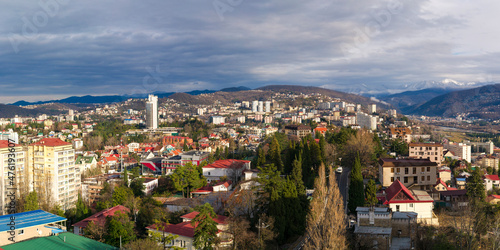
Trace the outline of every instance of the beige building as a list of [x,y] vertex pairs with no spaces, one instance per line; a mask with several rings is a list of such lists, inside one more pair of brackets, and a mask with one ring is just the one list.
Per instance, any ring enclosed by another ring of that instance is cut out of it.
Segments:
[[311,127],[310,126],[302,125],[287,125],[284,130],[286,135],[294,135],[300,138],[307,136],[307,135],[312,133]]
[[28,163],[29,161],[28,171],[32,173],[30,177],[31,181],[30,184],[32,189],[35,189],[41,198],[46,200],[51,206],[59,204],[63,210],[67,210],[75,205],[78,195],[78,191],[81,181],[80,173],[76,171],[75,162],[75,154],[71,143],[65,142],[57,138],[44,138],[38,142],[28,145]]
[[408,127],[393,127],[389,129],[389,138],[394,139],[402,139],[400,140],[407,142],[405,143],[410,143],[412,139],[412,132],[410,128]]
[[[23,188],[26,186],[25,181],[26,174],[25,173],[25,150],[18,144],[13,143],[6,140],[0,140],[0,169],[3,171],[0,171],[0,207],[1,205],[0,215],[4,215],[9,213],[9,210],[15,212],[16,203]],[[10,202],[14,200],[14,204]]]
[[388,187],[396,180],[398,180],[405,185],[405,187],[431,191],[437,180],[437,170],[438,164],[427,159],[401,159],[383,158],[379,160],[379,179],[383,187]]
[[499,163],[499,158],[492,156],[488,156],[483,158],[482,158],[480,162],[480,165],[485,168],[490,167],[496,169],[498,169]]
[[422,159],[427,159],[440,165],[443,159],[443,146],[442,144],[432,143],[410,143],[409,146],[409,157],[411,158]]

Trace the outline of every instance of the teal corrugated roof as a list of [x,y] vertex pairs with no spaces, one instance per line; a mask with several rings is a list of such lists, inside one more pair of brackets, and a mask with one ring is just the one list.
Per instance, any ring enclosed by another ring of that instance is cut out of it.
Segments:
[[118,248],[84,237],[72,233],[66,232],[55,236],[41,237],[12,244],[4,246],[2,246],[2,249],[9,250],[23,250],[27,249],[48,250],[53,250],[55,249],[60,250],[93,249],[113,250]]

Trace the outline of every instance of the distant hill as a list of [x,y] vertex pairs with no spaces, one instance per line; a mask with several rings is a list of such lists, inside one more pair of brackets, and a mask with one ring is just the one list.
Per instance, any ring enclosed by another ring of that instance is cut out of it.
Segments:
[[219,90],[222,92],[236,92],[241,91],[252,90],[249,88],[244,86],[240,86],[238,87],[234,87],[226,88]]
[[398,109],[403,111],[403,113],[409,109],[413,108],[430,100],[433,98],[453,91],[453,89],[434,88],[425,89],[414,91],[407,91],[382,97],[379,97],[379,99],[391,104]]
[[451,92],[434,98],[423,104],[408,110],[408,113],[418,115],[437,116],[452,117],[458,114],[467,113],[472,117],[485,118],[496,118],[500,117],[500,84],[494,84],[472,89]]
[[63,111],[58,108],[60,107],[52,106],[54,105],[42,107],[34,109],[28,109],[12,105],[10,105],[0,104],[0,118],[11,118],[16,116],[14,115],[17,115],[21,117],[31,116],[32,117],[44,114],[51,115],[57,115],[63,113],[67,113],[67,111]]
[[198,96],[192,95],[185,93],[176,93],[172,95],[167,98],[172,99],[180,103],[183,103],[195,105],[209,105],[213,103],[215,101],[212,99],[205,98]]
[[[288,93],[302,93],[307,94],[318,93],[335,98],[339,98],[346,101],[354,103],[358,103],[362,104],[366,106],[366,105],[374,103],[370,98],[359,95],[351,94],[343,92],[328,89],[317,87],[302,86],[292,85],[271,85],[262,87],[256,89],[259,90],[266,90],[275,92]],[[381,103],[377,103],[378,106],[384,108],[389,108],[389,106]]]

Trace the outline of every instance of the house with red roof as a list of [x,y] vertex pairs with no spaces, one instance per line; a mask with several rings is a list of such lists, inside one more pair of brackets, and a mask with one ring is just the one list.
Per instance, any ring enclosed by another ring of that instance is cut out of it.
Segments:
[[[157,232],[161,234],[166,233],[172,235],[177,236],[176,239],[167,244],[167,247],[179,247],[184,248],[188,250],[192,250],[196,249],[194,246],[194,232],[197,224],[193,225],[191,221],[200,213],[195,211],[181,216],[184,222],[176,224],[165,224],[167,223],[156,224],[146,227],[150,232]],[[220,239],[221,237],[221,243],[218,245],[222,247],[226,246],[230,246],[232,243],[232,235],[226,232],[227,228],[227,217],[225,216],[217,215],[217,217],[213,219],[217,224],[218,232],[217,234]]]
[[485,199],[486,201],[487,202],[491,204],[498,204],[500,201],[500,195],[490,195]]
[[500,185],[500,180],[498,176],[499,175],[484,175],[483,178],[484,183],[486,192],[487,191],[490,191],[494,189],[494,188],[498,189]]
[[250,169],[250,163],[252,162],[245,160],[228,159],[224,160],[218,160],[211,164],[207,165],[203,167],[203,175],[206,177],[207,181],[220,181],[221,177],[225,176],[232,180],[234,179],[237,180],[241,177],[244,170]]
[[213,184],[209,184],[192,192],[191,191],[191,195],[197,197],[195,196],[206,195],[215,192],[223,192],[230,191],[232,188],[232,181],[228,180],[229,181],[223,181]]
[[129,209],[121,205],[119,205],[102,211],[95,214],[85,219],[74,224],[73,223],[74,230],[74,234],[83,235],[84,235],[84,231],[88,224],[92,221],[96,224],[103,226],[105,225],[106,219],[109,216],[115,216],[115,214],[120,212],[123,213],[129,213],[130,211]]
[[431,197],[426,191],[420,190],[410,190],[402,184],[399,180],[396,180],[385,190],[386,196],[384,204],[390,207],[392,211],[401,212],[414,212],[418,214],[417,218],[418,222],[422,222],[430,224],[439,224],[436,216],[433,212],[434,205],[434,201]]

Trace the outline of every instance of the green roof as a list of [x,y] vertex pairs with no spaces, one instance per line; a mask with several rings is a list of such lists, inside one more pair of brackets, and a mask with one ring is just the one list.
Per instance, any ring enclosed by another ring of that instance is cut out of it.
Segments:
[[117,248],[85,237],[71,233],[67,232],[65,233],[60,233],[59,235],[44,237],[36,238],[12,244],[0,247],[3,249],[8,250],[13,250],[36,249],[45,250],[43,249],[51,250],[56,249],[60,250],[71,249],[119,249]]

